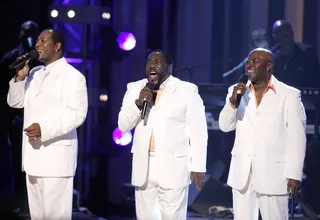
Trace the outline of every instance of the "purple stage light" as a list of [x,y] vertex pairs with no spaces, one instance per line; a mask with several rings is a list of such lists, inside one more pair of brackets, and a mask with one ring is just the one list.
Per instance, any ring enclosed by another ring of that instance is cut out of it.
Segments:
[[136,43],[136,39],[134,35],[132,33],[128,32],[122,32],[118,35],[117,40],[117,42],[119,46],[122,50],[128,51],[133,49],[135,47]]
[[131,143],[132,139],[132,133],[130,131],[125,133],[121,132],[119,128],[117,128],[113,131],[112,135],[113,139],[116,144],[121,146],[125,146]]

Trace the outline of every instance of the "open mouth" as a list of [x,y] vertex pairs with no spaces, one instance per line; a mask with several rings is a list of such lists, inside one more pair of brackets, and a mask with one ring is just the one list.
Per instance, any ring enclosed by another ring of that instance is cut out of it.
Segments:
[[158,76],[158,73],[155,71],[151,71],[149,75],[149,79],[152,81],[156,80]]
[[250,75],[255,73],[255,71],[251,69],[249,70],[247,70],[248,75],[250,76]]

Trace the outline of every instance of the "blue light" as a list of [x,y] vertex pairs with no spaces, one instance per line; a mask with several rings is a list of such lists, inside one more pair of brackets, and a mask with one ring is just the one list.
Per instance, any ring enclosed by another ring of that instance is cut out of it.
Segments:
[[113,131],[112,135],[113,139],[116,144],[121,146],[125,146],[131,143],[132,139],[132,133],[130,131],[125,133],[121,132],[119,128],[117,128]]
[[128,32],[122,32],[118,35],[117,40],[117,42],[119,46],[122,50],[128,51],[133,49],[135,47],[136,43],[136,39],[134,35],[132,33]]

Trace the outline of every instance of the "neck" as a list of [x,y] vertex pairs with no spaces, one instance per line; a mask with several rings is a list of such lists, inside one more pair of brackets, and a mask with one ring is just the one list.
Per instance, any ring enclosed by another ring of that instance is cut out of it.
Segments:
[[55,57],[49,61],[48,62],[44,62],[44,65],[47,66],[56,61],[60,59],[61,57],[62,59],[62,56],[59,56]]
[[295,43],[291,42],[289,44],[281,46],[280,51],[281,54],[284,55],[290,55],[293,51],[294,47],[294,44]]
[[265,91],[268,86],[270,78],[271,78],[271,74],[268,74],[266,79],[260,80],[253,82],[252,83],[255,90],[255,91],[259,92],[259,91],[263,92],[261,91]]
[[167,74],[161,81],[159,84],[160,85],[167,80],[170,75],[171,74]]

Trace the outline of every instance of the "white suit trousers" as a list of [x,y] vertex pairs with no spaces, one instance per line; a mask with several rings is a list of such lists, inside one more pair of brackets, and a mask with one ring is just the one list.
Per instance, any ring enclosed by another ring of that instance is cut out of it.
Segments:
[[172,189],[166,189],[159,186],[157,180],[156,169],[157,159],[154,155],[149,157],[149,166],[147,178],[146,183],[141,187],[136,187],[135,193],[136,209],[137,220],[186,220],[187,214],[188,190],[188,185],[182,188]]
[[234,220],[258,220],[258,214],[260,209],[261,216],[263,220],[288,220],[288,198],[289,200],[288,194],[282,195],[271,195],[261,194],[255,191],[253,185],[251,181],[251,171],[246,185],[244,189],[240,190],[233,189],[233,202]]
[[72,210],[73,188],[73,177],[49,178],[51,177],[39,177],[33,176],[26,174],[28,199],[31,219],[34,220],[72,220]]

